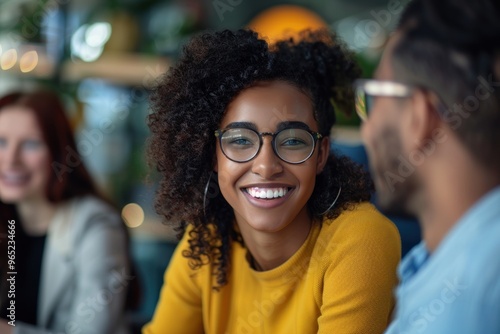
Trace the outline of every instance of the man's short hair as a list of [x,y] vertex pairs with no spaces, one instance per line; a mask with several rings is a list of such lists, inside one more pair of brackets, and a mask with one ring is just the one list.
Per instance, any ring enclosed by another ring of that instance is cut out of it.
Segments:
[[496,0],[456,0],[450,1],[414,0],[408,6],[401,18],[398,28],[402,35],[393,52],[392,63],[395,80],[422,87],[431,91],[438,95],[442,102],[437,108],[442,118],[455,132],[457,136],[476,159],[485,167],[498,169],[500,165],[500,2]]

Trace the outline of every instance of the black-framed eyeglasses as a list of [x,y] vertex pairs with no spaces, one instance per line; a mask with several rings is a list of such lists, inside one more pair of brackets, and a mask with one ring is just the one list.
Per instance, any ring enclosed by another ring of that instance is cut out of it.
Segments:
[[215,131],[215,136],[219,139],[220,147],[224,155],[232,161],[241,163],[250,161],[257,156],[263,144],[263,136],[269,136],[273,137],[271,142],[274,153],[282,160],[291,164],[299,164],[304,162],[310,158],[314,152],[317,141],[323,137],[321,134],[307,129],[295,128],[286,128],[275,133],[265,132],[260,133],[250,128],[229,128],[227,129],[220,129]]
[[403,98],[410,97],[413,93],[414,87],[405,84],[392,81],[387,81],[371,79],[360,79],[355,81],[354,85],[355,95],[355,102],[356,112],[362,121],[366,121],[373,105],[373,101],[374,97],[381,96]]

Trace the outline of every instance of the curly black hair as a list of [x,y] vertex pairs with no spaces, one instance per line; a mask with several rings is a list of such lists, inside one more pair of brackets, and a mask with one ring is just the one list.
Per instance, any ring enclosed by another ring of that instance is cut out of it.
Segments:
[[[148,152],[150,161],[162,175],[155,205],[156,210],[168,222],[178,223],[179,238],[185,231],[187,224],[191,225],[189,237],[190,249],[184,251],[183,256],[191,259],[190,264],[194,269],[211,262],[218,286],[226,284],[232,242],[236,241],[244,245],[241,235],[234,228],[234,212],[219,191],[212,173],[215,162],[216,139],[213,133],[219,126],[228,105],[243,90],[263,82],[284,81],[294,86],[311,98],[320,133],[328,137],[335,122],[334,105],[346,111],[352,110],[353,98],[351,84],[361,74],[352,57],[335,35],[325,30],[303,32],[298,41],[291,39],[270,45],[253,31],[240,29],[236,31],[227,30],[202,34],[193,38],[184,48],[178,63],[162,77],[152,95],[152,111],[147,121],[152,132]],[[370,177],[360,167],[346,157],[334,157],[331,153],[323,172],[316,177],[316,185],[308,204],[309,213],[320,223],[322,217],[333,218],[356,203],[369,200],[373,185]],[[323,214],[337,196],[340,186],[342,190],[334,208]],[[203,195],[210,189],[208,196]]]

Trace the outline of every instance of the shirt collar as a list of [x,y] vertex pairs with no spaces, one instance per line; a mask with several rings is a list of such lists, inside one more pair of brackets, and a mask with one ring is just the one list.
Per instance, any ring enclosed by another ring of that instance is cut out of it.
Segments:
[[411,249],[402,261],[398,269],[398,273],[400,278],[401,283],[404,283],[417,273],[421,267],[425,264],[430,255],[427,249],[424,240],[417,245]]
[[[440,252],[449,245],[454,245],[456,241],[474,230],[479,228],[484,229],[484,224],[492,223],[492,220],[500,215],[500,186],[497,186],[481,198],[460,218],[452,229],[442,241],[435,253]],[[405,283],[419,271],[426,263],[430,257],[430,255],[424,240],[413,248],[409,252],[402,261],[398,269],[398,273],[400,278],[401,283]]]

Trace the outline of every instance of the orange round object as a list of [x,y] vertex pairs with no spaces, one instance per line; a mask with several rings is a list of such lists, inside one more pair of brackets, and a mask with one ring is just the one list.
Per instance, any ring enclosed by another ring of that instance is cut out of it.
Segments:
[[299,38],[299,32],[306,29],[314,30],[328,27],[327,23],[317,14],[307,9],[294,5],[279,5],[266,10],[255,17],[248,25],[249,28],[259,33],[259,37],[268,39],[270,45],[278,40],[286,39],[291,37],[295,38]]

